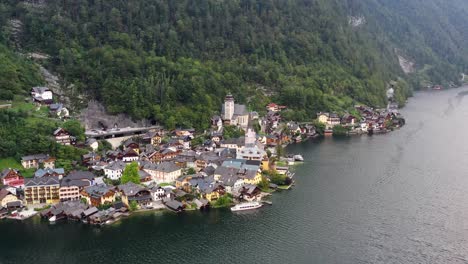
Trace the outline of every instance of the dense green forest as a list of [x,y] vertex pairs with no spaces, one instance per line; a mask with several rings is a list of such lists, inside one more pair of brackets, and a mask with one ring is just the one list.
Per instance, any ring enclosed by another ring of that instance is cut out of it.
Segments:
[[[179,126],[192,126],[198,129],[208,128],[211,114],[219,111],[221,102],[228,91],[232,92],[238,101],[246,103],[251,110],[260,110],[271,100],[287,105],[291,110],[285,115],[291,119],[310,120],[318,110],[344,110],[359,102],[382,107],[385,103],[385,92],[390,82],[395,81],[398,102],[403,103],[413,88],[419,88],[423,81],[439,84],[457,83],[459,73],[467,70],[467,4],[459,0],[444,1],[440,0],[417,1],[349,0],[345,1],[333,0],[202,0],[198,1],[136,0],[107,1],[101,0],[58,0],[21,2],[10,0],[3,0],[0,5],[0,21],[4,26],[11,17],[23,22],[20,38],[22,49],[29,51],[41,51],[52,56],[46,65],[61,75],[66,83],[71,83],[86,96],[100,100],[110,113],[127,113],[136,119],[147,118],[172,128]],[[399,65],[395,50],[416,62],[417,72],[405,76]],[[5,25],[0,40],[10,47],[15,47],[13,33]],[[350,26],[349,19],[350,15],[366,17],[366,23],[357,27]]]
[[12,100],[15,95],[24,95],[30,90],[32,86],[38,85],[42,82],[39,73],[38,67],[33,64],[29,61],[15,54],[2,44],[0,44],[0,100]]

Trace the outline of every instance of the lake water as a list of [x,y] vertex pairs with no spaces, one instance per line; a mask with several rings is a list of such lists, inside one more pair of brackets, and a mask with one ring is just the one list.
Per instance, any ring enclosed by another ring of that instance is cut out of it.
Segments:
[[408,124],[402,129],[386,135],[353,137],[344,139],[327,139],[290,146],[288,150],[293,153],[302,153],[306,162],[296,168],[296,186],[293,190],[276,193],[272,198],[273,204],[257,211],[234,214],[227,210],[213,210],[207,213],[193,212],[180,215],[159,212],[132,216],[113,226],[97,228],[75,223],[50,225],[34,218],[24,223],[6,221],[0,222],[0,263],[185,263],[468,263],[468,122],[468,99],[458,94],[466,88],[440,92],[418,93],[402,111]]

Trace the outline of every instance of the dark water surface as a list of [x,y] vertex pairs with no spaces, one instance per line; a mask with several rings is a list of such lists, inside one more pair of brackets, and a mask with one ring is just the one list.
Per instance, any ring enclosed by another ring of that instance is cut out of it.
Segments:
[[114,226],[95,228],[76,223],[51,225],[34,218],[25,223],[6,221],[0,222],[0,263],[208,263],[468,263],[468,133],[468,99],[458,94],[468,88],[440,92],[416,94],[402,112],[407,120],[407,127],[388,135],[354,137],[340,140],[328,139],[291,146],[288,151],[303,154],[306,162],[296,168],[297,186],[292,190],[274,194],[272,205],[253,212],[233,214],[227,210],[213,210],[207,214],[197,212],[180,215],[159,212],[130,217]]

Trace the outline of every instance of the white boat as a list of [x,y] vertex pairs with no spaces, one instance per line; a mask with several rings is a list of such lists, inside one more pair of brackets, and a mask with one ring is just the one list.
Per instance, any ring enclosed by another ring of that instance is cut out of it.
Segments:
[[262,205],[262,204],[258,202],[254,201],[255,202],[250,202],[242,203],[238,204],[231,208],[231,211],[236,212],[234,211],[239,211],[250,210],[257,209],[263,206]]
[[294,155],[294,160],[297,161],[302,161],[300,162],[304,161],[304,157],[303,159],[302,155]]
[[57,219],[55,215],[49,218],[49,222],[55,222]]

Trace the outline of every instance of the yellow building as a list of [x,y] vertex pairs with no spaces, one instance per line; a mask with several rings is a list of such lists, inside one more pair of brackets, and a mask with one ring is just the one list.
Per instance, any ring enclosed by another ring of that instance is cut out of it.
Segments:
[[214,201],[218,199],[223,195],[225,194],[225,189],[222,185],[216,184],[208,186],[207,187],[201,190],[203,198],[204,198],[209,201]]
[[261,170],[264,171],[268,171],[269,169],[269,160],[270,159],[266,158],[262,160],[261,166]]
[[0,190],[0,208],[3,207],[7,207],[7,204],[13,202],[20,201],[17,197],[17,196],[12,193],[5,188]]
[[254,176],[250,176],[253,175],[253,172],[251,172],[247,171],[246,176],[244,179],[244,183],[247,184],[258,185],[262,180],[262,174],[259,172],[255,172],[255,174]]
[[59,192],[60,186],[60,182],[59,177],[44,177],[42,178],[34,178],[25,180],[25,185],[24,192],[26,204],[43,204],[45,203],[50,204],[54,204],[60,202]]
[[317,116],[317,120],[321,123],[325,124],[327,123],[329,118],[329,114],[327,113],[318,113]]

